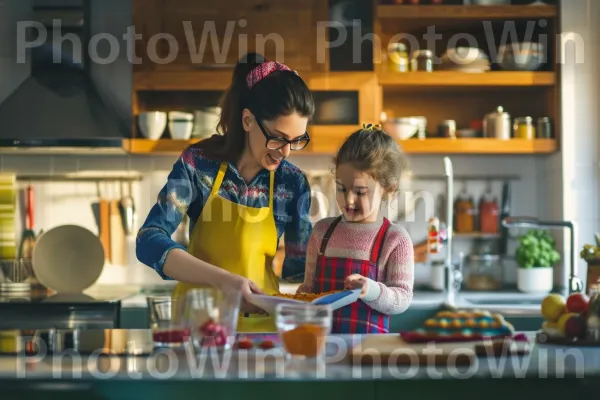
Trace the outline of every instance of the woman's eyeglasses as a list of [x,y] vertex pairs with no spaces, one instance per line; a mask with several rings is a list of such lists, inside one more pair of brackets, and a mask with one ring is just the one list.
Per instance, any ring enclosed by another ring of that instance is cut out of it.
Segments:
[[265,147],[271,150],[279,150],[283,148],[289,144],[291,150],[296,151],[304,149],[308,144],[310,140],[308,133],[307,133],[293,140],[288,140],[282,137],[274,136],[267,134],[265,129],[261,122],[256,118],[255,119],[258,126],[265,137],[266,141]]

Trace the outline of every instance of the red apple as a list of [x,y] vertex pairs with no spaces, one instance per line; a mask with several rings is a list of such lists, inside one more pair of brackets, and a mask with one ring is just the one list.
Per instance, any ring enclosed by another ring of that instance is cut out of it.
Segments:
[[573,316],[566,321],[565,328],[565,335],[570,338],[576,338],[580,339],[584,338],[587,330],[586,323],[585,319],[580,316]]
[[574,293],[567,298],[566,305],[568,312],[577,313],[585,313],[588,307],[589,300],[585,294],[581,293]]

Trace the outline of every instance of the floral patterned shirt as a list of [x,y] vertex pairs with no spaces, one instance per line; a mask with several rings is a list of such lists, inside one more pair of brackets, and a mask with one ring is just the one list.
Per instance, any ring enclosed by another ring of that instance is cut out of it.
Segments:
[[[163,267],[168,251],[177,248],[186,249],[171,237],[182,221],[186,213],[190,221],[190,236],[209,196],[221,162],[206,157],[199,148],[189,147],[179,157],[169,175],[167,182],[158,195],[157,202],[150,211],[137,236],[136,254],[139,261],[153,268],[165,280],[172,279],[163,273]],[[302,282],[304,276],[306,248],[312,229],[309,212],[311,199],[309,184],[305,174],[298,168],[285,159],[275,172],[273,210],[278,236],[278,243],[283,235],[285,246],[285,258],[282,269],[282,279],[291,282]],[[247,184],[241,176],[234,165],[229,164],[219,191],[219,195],[235,203],[250,207],[267,207],[269,202],[270,173],[264,169]]]

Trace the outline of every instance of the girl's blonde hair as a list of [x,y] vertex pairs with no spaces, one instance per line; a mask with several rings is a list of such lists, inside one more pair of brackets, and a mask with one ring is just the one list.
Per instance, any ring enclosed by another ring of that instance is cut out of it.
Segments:
[[410,172],[408,160],[395,140],[378,126],[370,125],[363,125],[363,128],[356,131],[349,136],[342,145],[334,159],[334,164],[336,168],[343,164],[349,163],[355,168],[372,176],[382,187],[389,196],[398,191],[401,179]]

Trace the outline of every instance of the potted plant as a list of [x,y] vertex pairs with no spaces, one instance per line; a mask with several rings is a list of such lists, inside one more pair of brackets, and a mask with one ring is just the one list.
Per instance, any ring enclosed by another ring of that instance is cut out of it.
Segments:
[[521,292],[534,293],[549,293],[553,287],[553,266],[560,261],[560,254],[556,251],[554,239],[544,230],[531,230],[519,237],[519,245],[516,251],[516,260],[518,267],[517,284],[518,288]]
[[596,244],[585,244],[579,255],[587,264],[586,293],[589,295],[598,290],[600,286],[600,233],[595,235]]

